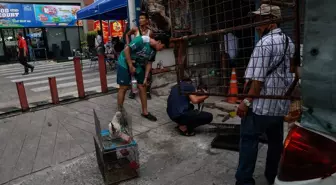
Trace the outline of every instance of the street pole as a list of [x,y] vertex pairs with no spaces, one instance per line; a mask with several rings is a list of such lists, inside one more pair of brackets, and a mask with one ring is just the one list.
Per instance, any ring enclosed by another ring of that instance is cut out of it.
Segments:
[[129,24],[130,28],[132,28],[136,26],[136,13],[135,4],[135,0],[128,0],[128,12]]

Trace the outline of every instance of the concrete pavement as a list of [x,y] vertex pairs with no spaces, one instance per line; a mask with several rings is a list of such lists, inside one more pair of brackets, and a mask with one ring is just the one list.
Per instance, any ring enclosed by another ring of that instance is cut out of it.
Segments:
[[[0,185],[77,185],[86,184],[98,185],[103,183],[95,158],[93,141],[94,129],[92,109],[96,109],[99,118],[104,129],[116,110],[116,95],[108,95],[68,105],[61,106],[0,120]],[[132,117],[133,123],[133,132],[139,145],[141,169],[139,178],[123,183],[125,185],[168,185],[172,184],[181,185],[225,185],[234,184],[234,177],[239,153],[225,150],[210,149],[210,143],[216,134],[208,127],[201,127],[195,137],[184,137],[177,134],[174,130],[175,124],[171,122],[165,112],[166,103],[164,99],[156,97],[149,101],[149,110],[158,117],[158,122],[150,122],[140,117],[140,105],[139,100],[126,100],[125,105]],[[267,146],[260,145],[259,158],[257,162],[255,174],[257,179],[257,184],[264,184],[263,174],[265,157]]]

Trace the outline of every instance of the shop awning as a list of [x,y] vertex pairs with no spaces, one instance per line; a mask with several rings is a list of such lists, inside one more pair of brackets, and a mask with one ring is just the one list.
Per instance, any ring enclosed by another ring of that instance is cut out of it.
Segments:
[[81,20],[84,19],[96,19],[94,18],[98,17],[99,13],[98,4],[106,0],[98,0],[93,3],[83,8],[77,12],[77,19]]
[[110,19],[118,20],[127,19],[128,15],[128,9],[127,11],[128,1],[126,0],[106,0],[102,2],[98,5],[98,6],[100,14],[104,15],[102,16],[104,20],[112,20]]
[[77,12],[77,19],[81,19],[102,20],[120,20],[125,19],[128,17],[127,10],[128,1],[126,0],[98,0],[86,7],[85,7]]

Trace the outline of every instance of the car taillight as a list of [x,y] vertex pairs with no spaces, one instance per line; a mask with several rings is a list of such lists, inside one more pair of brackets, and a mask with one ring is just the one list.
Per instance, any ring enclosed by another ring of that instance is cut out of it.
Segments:
[[318,178],[325,178],[331,175],[336,172],[336,142],[330,139],[316,133],[303,128],[298,126],[294,126],[289,133],[285,141],[284,145],[284,149],[280,163],[280,167],[278,177],[279,180],[284,181],[297,181],[313,179]]

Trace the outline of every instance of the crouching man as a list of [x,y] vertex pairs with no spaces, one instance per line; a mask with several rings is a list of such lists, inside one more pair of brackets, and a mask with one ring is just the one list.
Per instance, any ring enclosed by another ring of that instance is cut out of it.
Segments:
[[196,91],[195,87],[193,86],[190,78],[184,78],[180,84],[181,93],[179,89],[178,85],[173,86],[167,101],[167,113],[171,120],[172,120],[178,124],[177,129],[181,135],[186,136],[195,136],[194,129],[202,125],[209,124],[213,119],[213,115],[207,112],[195,110],[193,104],[198,104],[204,102],[204,100],[208,98],[208,96],[186,95],[182,93],[191,93]]

